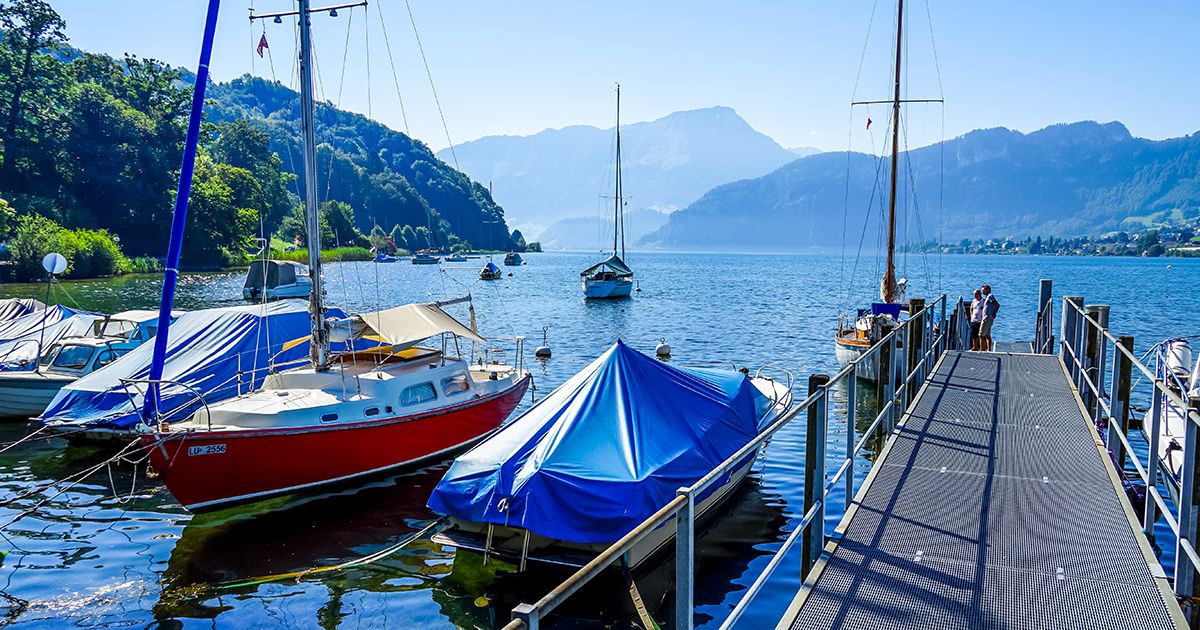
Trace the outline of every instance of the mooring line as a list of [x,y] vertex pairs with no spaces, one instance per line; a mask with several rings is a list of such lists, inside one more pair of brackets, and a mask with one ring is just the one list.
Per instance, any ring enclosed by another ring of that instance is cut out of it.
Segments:
[[0,507],[6,507],[14,503],[39,493],[49,490],[58,484],[71,480],[68,485],[56,493],[39,501],[29,508],[19,513],[0,526],[0,530],[4,530],[19,520],[35,512],[47,503],[61,496],[92,475],[112,462],[118,460],[139,444],[139,440],[135,439],[111,457],[91,467],[77,473],[41,486],[1,502]]
[[422,538],[431,531],[446,523],[447,517],[441,517],[398,543],[384,549],[353,560],[334,565],[306,569],[299,571],[264,576],[246,580],[227,582],[216,585],[220,589],[231,589],[294,578],[298,582],[305,576],[371,564],[397,552],[413,542]]

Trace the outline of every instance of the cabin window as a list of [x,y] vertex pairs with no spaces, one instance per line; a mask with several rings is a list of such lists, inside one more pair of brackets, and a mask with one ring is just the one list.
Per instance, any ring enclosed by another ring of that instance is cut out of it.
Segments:
[[444,393],[448,396],[468,391],[470,388],[468,377],[466,374],[458,374],[442,379],[441,383]]
[[419,404],[436,399],[437,395],[433,382],[425,382],[405,388],[401,393],[400,398],[400,402],[401,406],[410,406]]
[[379,407],[371,407],[366,409],[364,413],[366,417],[371,417],[379,415]]
[[390,414],[394,411],[393,407],[389,405],[385,407],[386,412]]
[[86,368],[90,360],[95,352],[95,348],[78,345],[64,347],[53,361],[52,365],[59,368],[80,370]]
[[148,339],[156,336],[157,330],[157,325],[148,325],[144,327],[145,331],[145,338]]
[[112,362],[122,354],[109,350],[103,350],[95,361],[94,369],[98,369]]
[[52,362],[61,348],[61,346],[56,345],[53,346],[43,354],[40,361],[40,365],[44,367],[50,366]]
[[326,414],[323,414],[320,419],[322,423],[336,422],[339,418],[339,414],[335,413],[330,413]]

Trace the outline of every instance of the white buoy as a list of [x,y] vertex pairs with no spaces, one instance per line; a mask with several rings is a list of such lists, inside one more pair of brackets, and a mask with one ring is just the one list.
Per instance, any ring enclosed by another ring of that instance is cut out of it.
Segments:
[[548,326],[543,326],[543,344],[539,346],[535,349],[535,358],[542,359],[547,359],[551,357],[552,353],[547,341],[548,331]]
[[665,338],[660,338],[660,342],[655,346],[655,353],[658,358],[669,358],[671,354],[671,347],[666,343]]

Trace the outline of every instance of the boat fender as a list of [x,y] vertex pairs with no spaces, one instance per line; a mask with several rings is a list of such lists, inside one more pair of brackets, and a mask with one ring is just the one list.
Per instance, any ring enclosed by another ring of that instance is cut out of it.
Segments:
[[658,358],[669,358],[671,354],[671,347],[666,343],[665,338],[660,338],[660,342],[655,346],[655,353]]

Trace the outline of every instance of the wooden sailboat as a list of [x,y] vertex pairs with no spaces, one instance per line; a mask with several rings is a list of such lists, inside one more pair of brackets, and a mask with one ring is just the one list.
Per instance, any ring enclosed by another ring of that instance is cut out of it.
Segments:
[[[402,306],[330,322],[324,309],[318,225],[310,0],[299,0],[298,10],[252,15],[252,19],[299,16],[301,105],[309,246],[311,336],[290,343],[309,343],[311,365],[271,374],[257,391],[205,406],[186,421],[172,424],[161,421],[157,390],[168,331],[165,325],[156,340],[151,387],[140,440],[168,489],[188,510],[205,510],[341,481],[426,462],[477,441],[494,431],[517,406],[530,384],[530,376],[514,366],[480,360],[478,366],[455,352],[461,339],[484,345],[484,339],[440,309],[459,300]],[[331,357],[331,335],[339,340],[372,339],[372,347]],[[198,126],[205,78],[199,73],[190,131]],[[210,10],[201,69],[206,70],[216,12],[214,0]],[[176,262],[182,227],[177,204],[169,260]],[[169,264],[162,308],[166,309],[173,296],[175,264]],[[441,338],[441,349],[420,347],[422,340]],[[186,187],[181,184],[181,205],[186,213]],[[181,178],[190,174],[190,164],[186,163]]]
[[[842,365],[847,365],[865,353],[897,324],[905,307],[906,280],[896,278],[895,260],[896,240],[896,211],[899,158],[898,154],[901,102],[941,102],[932,100],[908,101],[901,100],[901,74],[902,62],[904,1],[898,0],[893,98],[888,102],[892,107],[890,175],[886,262],[884,274],[880,282],[880,302],[873,303],[870,308],[861,309],[853,316],[839,317],[835,346],[836,357]],[[877,354],[871,359],[860,363],[856,372],[861,379],[876,380],[878,367]],[[860,101],[851,104],[856,105],[876,104],[882,101]]]
[[633,289],[633,270],[624,262],[625,254],[623,213],[623,198],[621,164],[621,142],[619,116],[620,106],[620,86],[617,84],[615,142],[616,146],[615,163],[615,187],[613,237],[612,254],[606,259],[589,267],[580,273],[581,286],[586,298],[595,299],[609,299],[630,297]]

